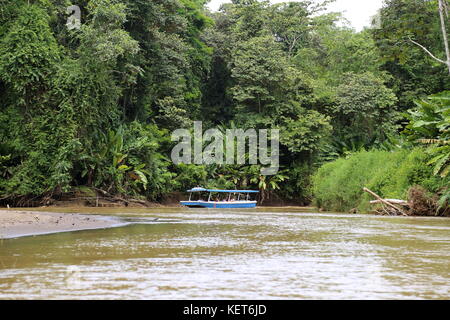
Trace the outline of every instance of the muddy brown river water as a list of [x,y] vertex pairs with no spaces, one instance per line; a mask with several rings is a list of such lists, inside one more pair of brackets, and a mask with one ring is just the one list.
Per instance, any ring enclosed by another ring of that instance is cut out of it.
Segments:
[[305,212],[294,208],[274,209],[223,210],[168,208],[162,209],[116,209],[112,210],[76,209],[77,212],[109,215],[127,224],[121,227],[106,229],[80,231],[0,240],[0,299],[450,299],[450,218],[413,218]]

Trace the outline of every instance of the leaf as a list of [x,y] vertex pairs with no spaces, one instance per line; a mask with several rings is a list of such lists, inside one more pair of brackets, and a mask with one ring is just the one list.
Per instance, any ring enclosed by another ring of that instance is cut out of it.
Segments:
[[119,154],[121,153],[117,154],[113,161],[113,165],[116,166],[121,163],[124,159],[128,157],[128,155],[126,154]]
[[146,165],[147,164],[143,163],[142,164],[135,166],[135,170],[139,170],[143,169]]
[[439,123],[439,121],[429,121],[419,120],[414,123],[412,127],[415,128],[424,127],[422,126],[427,126]]
[[440,175],[442,178],[446,178],[449,175],[450,171],[450,165],[447,165],[442,171]]
[[118,167],[118,170],[124,172],[122,171],[126,171],[130,169],[130,167],[126,165],[122,165]]
[[139,181],[142,182],[144,188],[146,191],[146,189],[148,182],[146,175],[142,172],[138,170],[134,170],[134,174],[135,172],[139,177]]

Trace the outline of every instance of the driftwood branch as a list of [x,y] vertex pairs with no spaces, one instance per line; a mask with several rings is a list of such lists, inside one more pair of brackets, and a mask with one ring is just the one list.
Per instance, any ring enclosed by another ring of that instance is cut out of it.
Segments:
[[[394,199],[383,199],[386,201],[390,203],[395,205],[396,204],[404,206],[409,206],[408,202],[404,200]],[[376,204],[383,203],[379,200],[374,200],[369,202],[372,204]]]
[[390,208],[403,215],[403,216],[407,216],[406,212],[405,212],[401,209],[395,205],[386,200],[382,198],[378,195],[372,191],[366,188],[363,188],[364,191],[370,194],[377,199],[378,202]]

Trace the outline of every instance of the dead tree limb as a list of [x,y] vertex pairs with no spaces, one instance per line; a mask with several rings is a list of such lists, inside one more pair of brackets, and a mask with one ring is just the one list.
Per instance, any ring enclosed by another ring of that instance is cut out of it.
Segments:
[[424,50],[429,56],[438,62],[448,65],[448,62],[438,58],[425,47],[419,43],[415,41],[410,38],[409,37],[409,41],[414,44],[418,46]]
[[[409,204],[408,202],[404,200],[392,199],[383,199],[386,201],[392,204],[397,205],[405,206],[409,206]],[[374,200],[369,202],[372,204],[374,204],[383,203],[379,200]]]
[[446,65],[450,75],[450,51],[447,32],[446,23],[446,17],[448,17],[448,11],[447,4],[446,0],[438,0],[439,10],[441,29],[444,45],[446,57],[447,60],[443,60],[438,58],[429,51],[426,47],[415,41],[410,38],[409,37],[409,41],[423,49],[427,54],[435,60],[441,63]]
[[366,188],[363,188],[364,191],[370,194],[374,197],[380,202],[388,207],[389,207],[395,210],[395,212],[397,212],[403,215],[403,216],[407,216],[407,215],[403,210],[391,203],[382,198],[378,195],[376,194],[372,191]]

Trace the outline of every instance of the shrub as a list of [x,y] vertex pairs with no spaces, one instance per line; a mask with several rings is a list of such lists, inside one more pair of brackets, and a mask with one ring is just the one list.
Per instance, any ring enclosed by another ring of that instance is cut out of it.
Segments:
[[427,165],[430,157],[421,147],[410,150],[402,150],[393,152],[381,151],[362,151],[354,154],[347,158],[342,158],[322,166],[313,177],[313,189],[315,205],[327,210],[340,211],[348,211],[353,208],[357,208],[361,212],[367,212],[369,208],[370,195],[364,193],[362,189],[366,187],[385,198],[407,199],[409,190],[412,186],[419,185],[429,192],[437,193],[449,182],[433,174],[433,169]]

